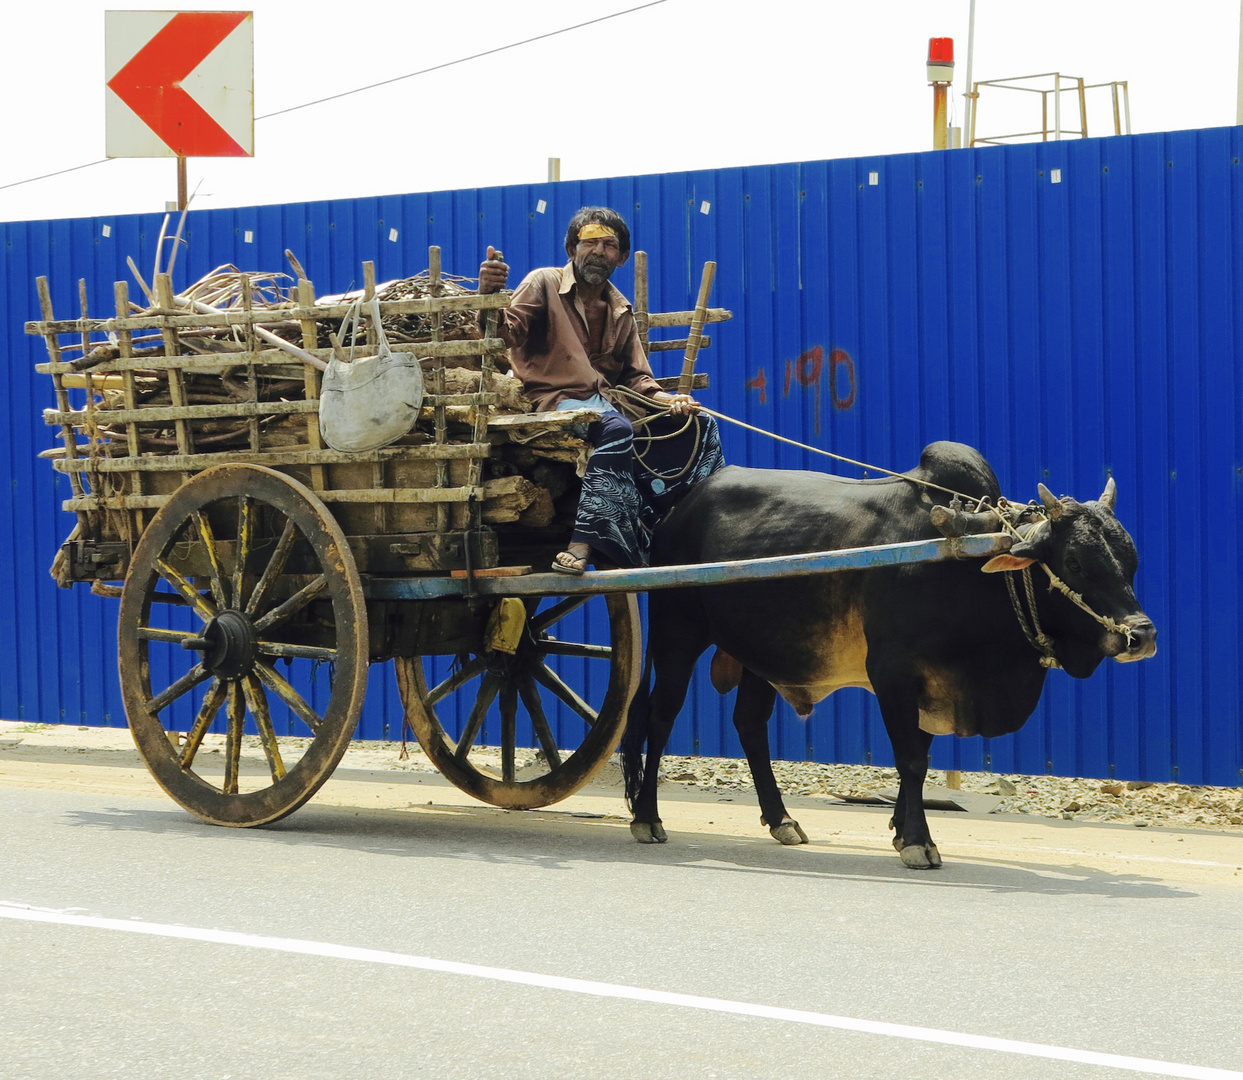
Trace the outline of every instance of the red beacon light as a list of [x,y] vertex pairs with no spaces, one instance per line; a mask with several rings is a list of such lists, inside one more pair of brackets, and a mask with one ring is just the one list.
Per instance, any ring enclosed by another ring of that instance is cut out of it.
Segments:
[[927,65],[928,81],[934,83],[952,83],[954,66],[953,53],[953,38],[930,38]]

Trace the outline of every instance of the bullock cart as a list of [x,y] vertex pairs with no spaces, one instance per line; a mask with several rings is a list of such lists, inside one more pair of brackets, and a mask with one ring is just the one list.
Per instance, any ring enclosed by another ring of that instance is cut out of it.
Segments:
[[[177,296],[167,275],[157,273],[142,305],[118,282],[115,317],[89,318],[84,295],[78,318],[56,319],[46,280],[38,281],[43,317],[25,328],[45,340],[56,405],[44,414],[64,444],[44,453],[69,486],[63,506],[77,521],[52,566],[58,583],[117,598],[120,693],[136,745],[157,782],[182,806],[209,823],[258,826],[286,816],[309,799],[337,766],[357,727],[370,665],[393,661],[401,716],[437,768],[459,788],[497,807],[531,808],[559,801],[581,787],[616,749],[642,665],[638,591],[991,554],[1008,546],[1008,537],[972,537],[727,564],[593,572],[579,578],[539,571],[567,541],[577,495],[575,468],[588,449],[575,431],[593,412],[526,412],[494,324],[509,294],[475,295],[443,276],[433,247],[425,275],[379,286],[365,264],[362,297],[373,317],[352,326],[353,343],[374,345],[381,333],[418,358],[429,389],[412,431],[381,449],[348,453],[327,447],[319,423],[322,367],[338,350],[354,296],[319,298],[294,258],[295,284],[224,269]],[[637,258],[636,313],[642,328],[691,326],[688,340],[647,343],[652,351],[700,341],[702,324],[730,318],[722,310],[653,314],[646,311],[645,260]]]

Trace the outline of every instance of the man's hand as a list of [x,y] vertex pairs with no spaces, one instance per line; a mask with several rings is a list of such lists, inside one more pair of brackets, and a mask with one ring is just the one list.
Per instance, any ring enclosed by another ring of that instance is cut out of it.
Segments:
[[700,410],[700,403],[695,400],[688,394],[680,394],[672,395],[662,391],[652,397],[653,399],[663,405],[667,406],[671,415],[676,416],[687,416]]
[[503,260],[502,252],[489,245],[485,261],[480,265],[478,294],[489,294],[497,292],[506,287],[509,267]]

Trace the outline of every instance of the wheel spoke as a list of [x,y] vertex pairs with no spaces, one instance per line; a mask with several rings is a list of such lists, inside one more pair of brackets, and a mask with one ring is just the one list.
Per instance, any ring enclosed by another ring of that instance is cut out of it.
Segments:
[[590,594],[568,597],[558,602],[535,617],[531,622],[531,630],[537,634],[558,622],[572,612],[587,603],[591,598]]
[[552,640],[541,640],[538,645],[540,651],[547,654],[576,657],[611,659],[613,652],[613,647],[572,642],[564,642]]
[[318,735],[323,722],[321,718],[293,687],[269,665],[257,661],[254,666],[254,672],[265,686],[272,691],[311,729],[312,733]]
[[283,530],[274,552],[245,606],[245,613],[253,617],[260,607],[273,583],[277,580],[283,571],[297,535],[296,529],[292,519],[287,519]]
[[180,645],[186,638],[195,636],[184,630],[173,630],[151,627],[138,627],[136,631],[137,637],[141,640],[148,640],[171,643]]
[[297,593],[256,621],[253,626],[256,633],[262,633],[279,623],[289,618],[305,607],[329,586],[325,575],[320,575]]
[[227,727],[225,755],[225,772],[223,790],[225,794],[237,794],[240,768],[240,759],[245,710],[245,703],[239,682],[233,679],[228,685]]
[[501,687],[501,680],[489,673],[482,680],[473,708],[454,751],[454,757],[460,762],[464,762],[474,744],[491,703],[496,697]]
[[524,678],[519,684],[519,693],[531,719],[534,730],[552,770],[560,768],[562,761],[557,745],[541,703],[538,691],[532,678]]
[[265,693],[258,679],[253,675],[247,675],[242,683],[246,701],[255,720],[260,740],[274,781],[282,779],[287,773],[282,760],[275,732],[273,727]]
[[224,583],[224,573],[219,557],[219,553],[212,528],[205,512],[197,511],[192,515],[209,562],[212,592],[218,609],[223,610],[229,606]]
[[536,664],[532,670],[535,679],[545,686],[572,709],[590,725],[594,725],[599,714],[571,688],[553,671],[545,664]]
[[238,499],[238,524],[232,592],[236,607],[242,607],[244,582],[247,564],[250,558],[254,527],[254,510],[253,499],[247,495],[240,495]]
[[424,699],[424,707],[430,708],[480,673],[484,668],[484,663],[482,659],[477,658],[462,665],[459,670],[439,684],[428,693]]
[[169,704],[209,678],[211,674],[202,663],[198,663],[161,693],[155,697],[144,703],[144,709],[150,716],[156,716]]
[[515,778],[516,717],[517,711],[517,689],[512,679],[506,679],[500,693],[502,778],[504,783],[513,783]]
[[219,613],[215,605],[205,597],[200,594],[193,584],[170,566],[162,558],[156,558],[155,567],[160,574],[195,611],[207,623]]
[[323,662],[334,662],[339,654],[335,648],[296,645],[276,642],[267,642],[261,641],[257,643],[257,650],[262,654],[284,658],[305,658]]
[[207,731],[217,715],[226,695],[227,688],[224,680],[216,679],[208,691],[193,725],[181,750],[180,765],[183,770],[189,769]]

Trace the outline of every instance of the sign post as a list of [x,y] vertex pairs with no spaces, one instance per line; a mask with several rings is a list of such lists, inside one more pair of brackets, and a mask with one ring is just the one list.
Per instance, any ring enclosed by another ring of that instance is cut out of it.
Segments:
[[184,210],[188,202],[186,158],[192,157],[253,156],[253,12],[110,11],[105,13],[106,151],[108,157],[176,157],[178,161],[178,207]]

